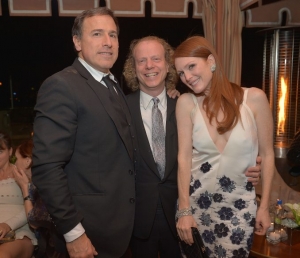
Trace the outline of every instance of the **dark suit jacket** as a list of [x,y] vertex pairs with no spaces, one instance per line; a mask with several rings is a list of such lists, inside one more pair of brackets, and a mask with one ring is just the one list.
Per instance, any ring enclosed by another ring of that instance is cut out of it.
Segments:
[[164,179],[161,180],[156,166],[142,120],[140,109],[140,90],[128,95],[127,96],[128,103],[136,129],[136,133],[140,152],[140,158],[136,174],[136,206],[134,230],[134,236],[141,238],[148,238],[154,221],[159,198],[161,200],[164,212],[174,236],[177,235],[175,224],[175,218],[176,204],[178,195],[177,184],[177,156],[178,148],[177,129],[175,111],[176,100],[167,97],[166,137],[166,166]]
[[[58,231],[63,235],[68,232],[81,222],[88,236],[98,252],[100,257],[119,257],[125,252],[130,240],[133,228],[135,204],[134,152],[134,129],[131,125],[131,118],[127,109],[127,123],[124,114],[123,119],[114,111],[108,97],[108,90],[100,83],[96,81],[76,58],[73,65],[51,76],[44,82],[39,91],[36,107],[36,117],[34,123],[34,143],[32,177],[35,184],[52,217]],[[125,97],[122,92],[120,97]]]

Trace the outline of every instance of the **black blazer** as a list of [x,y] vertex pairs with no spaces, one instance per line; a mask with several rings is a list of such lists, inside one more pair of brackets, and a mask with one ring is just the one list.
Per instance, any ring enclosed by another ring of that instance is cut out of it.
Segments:
[[131,94],[127,95],[128,104],[136,129],[136,133],[138,142],[140,158],[138,167],[136,173],[136,206],[134,230],[134,236],[141,238],[147,238],[149,237],[155,216],[159,198],[161,199],[162,205],[169,224],[174,236],[177,235],[175,223],[176,202],[178,197],[177,182],[177,158],[178,146],[177,129],[175,111],[176,100],[167,97],[166,139],[166,166],[164,179],[161,180],[156,166],[142,120],[140,109],[140,92],[139,90]]
[[[128,110],[124,110],[127,115],[127,121],[119,117],[112,107],[108,97],[108,90],[100,83],[96,81],[76,58],[73,65],[49,77],[42,85],[39,91],[35,109],[36,115],[34,122],[34,143],[32,177],[35,184],[52,217],[58,231],[62,234],[67,233],[80,222],[82,223],[87,235],[101,257],[120,257],[126,250],[129,243],[133,227],[135,204],[134,154],[135,150],[133,141],[134,137],[134,129],[131,125],[131,118]],[[122,92],[120,97],[125,97]]]

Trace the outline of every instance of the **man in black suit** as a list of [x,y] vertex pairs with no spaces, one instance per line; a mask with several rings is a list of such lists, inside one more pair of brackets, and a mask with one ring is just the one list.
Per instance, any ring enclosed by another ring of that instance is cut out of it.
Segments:
[[135,185],[134,170],[135,156],[134,129],[131,125],[131,119],[124,95],[110,71],[118,56],[118,37],[119,29],[117,21],[112,11],[107,8],[93,8],[82,13],[75,19],[72,31],[74,46],[79,55],[72,65],[46,79],[39,90],[36,108],[36,117],[34,123],[34,143],[32,177],[59,233],[63,234],[70,257],[121,257],[125,252],[128,246],[133,228],[135,204]]
[[[157,258],[159,253],[159,258],[172,258],[181,257],[178,242],[175,220],[176,202],[178,197],[177,184],[177,153],[178,149],[177,130],[175,111],[176,99],[170,98],[165,92],[176,88],[177,76],[173,63],[173,49],[166,41],[160,38],[152,36],[149,36],[144,38],[132,41],[129,54],[124,66],[124,75],[128,86],[134,92],[127,96],[128,103],[136,129],[137,140],[140,152],[138,166],[136,176],[136,202],[135,221],[133,234],[131,242],[131,250],[133,257],[144,258]],[[158,107],[161,111],[164,128],[165,142],[165,167],[163,175],[160,174],[159,158],[155,159],[153,138],[152,111],[154,104],[153,98],[159,98]],[[249,182],[257,183],[259,174],[259,166],[248,169]]]
[[[131,43],[129,56],[125,64],[124,73],[128,86],[135,92],[127,96],[128,103],[136,129],[138,143],[140,151],[140,158],[136,176],[136,205],[135,222],[131,248],[133,257],[158,257],[159,252],[161,257],[180,257],[179,247],[177,243],[175,223],[175,216],[176,202],[178,194],[177,189],[177,130],[175,114],[176,99],[173,99],[167,96],[166,90],[175,89],[177,78],[176,72],[172,64],[173,49],[162,39],[153,36],[134,41]],[[161,111],[166,134],[165,135],[165,168],[163,178],[159,172],[153,155],[152,132],[151,117],[153,104],[152,97],[157,97],[160,101],[158,106]]]

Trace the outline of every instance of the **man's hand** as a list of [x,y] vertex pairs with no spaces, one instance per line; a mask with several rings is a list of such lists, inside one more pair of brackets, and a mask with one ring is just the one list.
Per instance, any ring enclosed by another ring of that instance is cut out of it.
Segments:
[[254,167],[249,167],[246,173],[245,174],[248,178],[248,182],[251,182],[253,186],[255,186],[259,183],[261,175],[261,162],[262,160],[260,156],[257,156],[256,162],[256,166]]
[[180,96],[180,92],[178,90],[174,89],[171,90],[170,88],[167,92],[167,95],[171,98],[175,99],[175,98]]
[[83,235],[71,242],[67,243],[66,244],[67,249],[70,256],[70,258],[94,258],[94,256],[98,254],[95,249],[90,240],[85,233]]

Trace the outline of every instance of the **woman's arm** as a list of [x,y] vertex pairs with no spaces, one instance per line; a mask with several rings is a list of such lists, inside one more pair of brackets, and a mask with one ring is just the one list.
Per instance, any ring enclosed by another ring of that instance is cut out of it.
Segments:
[[274,172],[275,167],[274,160],[273,137],[273,120],[272,115],[267,97],[263,91],[257,88],[250,88],[249,91],[247,104],[251,109],[254,115],[257,127],[258,133],[259,154],[262,158],[261,169],[262,191],[262,196],[259,208],[258,207],[256,222],[256,233],[261,235],[265,234],[270,225],[269,208],[269,198]]
[[[189,194],[191,175],[192,153],[192,132],[193,126],[191,118],[191,112],[195,105],[190,94],[184,94],[177,100],[176,110],[176,114],[178,133],[178,142],[179,146],[178,155],[178,185],[179,201],[178,205],[179,211],[177,214],[186,209],[190,209]],[[184,215],[179,218],[177,224],[177,229],[179,237],[187,243],[192,245],[193,241],[191,231],[191,227],[198,227],[195,221],[191,215]]]

